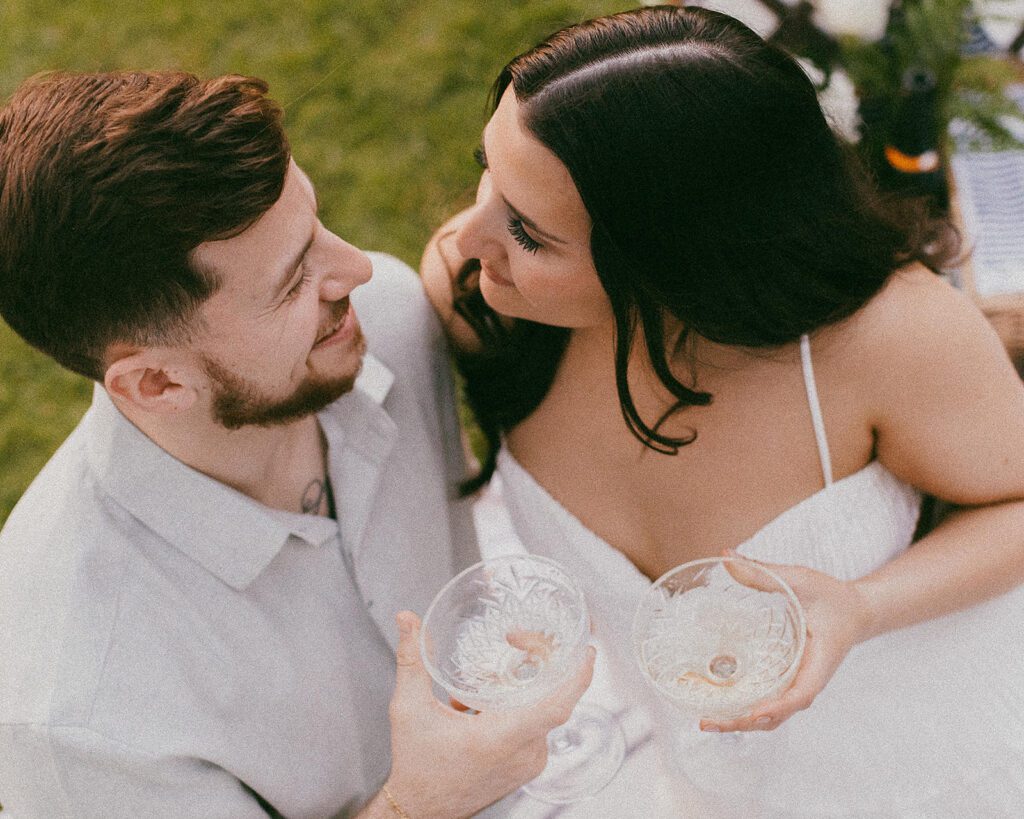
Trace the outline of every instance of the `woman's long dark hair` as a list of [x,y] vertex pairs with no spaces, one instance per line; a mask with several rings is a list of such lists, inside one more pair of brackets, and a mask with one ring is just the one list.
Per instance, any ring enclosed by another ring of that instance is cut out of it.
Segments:
[[[664,6],[623,12],[566,28],[508,63],[493,86],[493,108],[510,87],[520,104],[520,123],[566,165],[592,221],[591,248],[594,264],[614,311],[616,380],[624,421],[640,441],[656,451],[674,454],[697,435],[677,439],[659,432],[661,421],[682,407],[709,404],[712,396],[681,383],[669,361],[690,332],[719,344],[774,348],[854,313],[876,294],[896,268],[916,259],[935,269],[952,254],[941,227],[927,221],[924,209],[881,199],[850,148],[834,134],[821,111],[812,83],[792,58],[731,17],[703,9]],[[469,262],[456,279],[455,309],[482,335],[483,353],[460,357],[467,398],[491,447],[479,477],[466,486],[471,490],[489,479],[502,433],[529,415],[548,392],[571,331],[519,320],[502,325],[478,293],[478,265]],[[667,414],[651,423],[641,418],[628,388],[627,367],[637,329],[642,333],[654,372],[677,401]],[[683,337],[669,327],[682,325]]]

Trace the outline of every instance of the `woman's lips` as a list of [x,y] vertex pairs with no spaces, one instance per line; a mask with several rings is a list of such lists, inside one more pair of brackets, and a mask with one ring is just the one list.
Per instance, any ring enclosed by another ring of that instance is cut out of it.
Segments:
[[481,270],[482,274],[495,283],[504,287],[510,287],[514,286],[512,282],[498,274],[492,269],[482,262],[481,263]]

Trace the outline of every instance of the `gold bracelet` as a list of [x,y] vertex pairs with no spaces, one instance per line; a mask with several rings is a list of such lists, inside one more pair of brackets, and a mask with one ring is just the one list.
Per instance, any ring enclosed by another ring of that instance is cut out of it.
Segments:
[[401,807],[385,784],[381,789],[392,811],[402,819],[412,819],[407,812]]

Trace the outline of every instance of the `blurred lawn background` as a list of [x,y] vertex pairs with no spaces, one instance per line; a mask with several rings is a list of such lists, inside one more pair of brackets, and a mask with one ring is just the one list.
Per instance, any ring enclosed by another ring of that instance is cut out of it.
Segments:
[[[486,118],[486,94],[495,76],[508,59],[565,24],[639,4],[558,0],[237,0],[1,0],[0,9],[0,98],[5,102],[22,79],[43,70],[182,69],[204,76],[238,72],[267,79],[273,97],[285,106],[285,121],[295,157],[317,185],[324,224],[357,246],[391,252],[416,267],[425,240],[445,217],[471,201],[478,171],[470,157]],[[75,425],[90,400],[91,383],[62,370],[23,342],[0,320],[0,525],[39,469]]]

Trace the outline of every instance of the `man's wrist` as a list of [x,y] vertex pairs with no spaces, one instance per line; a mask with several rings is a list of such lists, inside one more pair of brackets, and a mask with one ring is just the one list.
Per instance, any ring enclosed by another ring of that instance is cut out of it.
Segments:
[[408,790],[388,779],[381,788],[359,813],[355,819],[432,819],[434,813],[420,805],[411,805]]
[[412,819],[409,813],[407,813],[398,800],[386,782],[381,789],[381,793],[394,816],[399,817],[399,819]]
[[[370,800],[357,815],[356,819],[397,819],[404,816],[412,819],[412,815],[406,812],[398,812],[406,810],[401,805],[396,796],[388,785],[384,785]],[[398,805],[397,810],[393,805]]]

